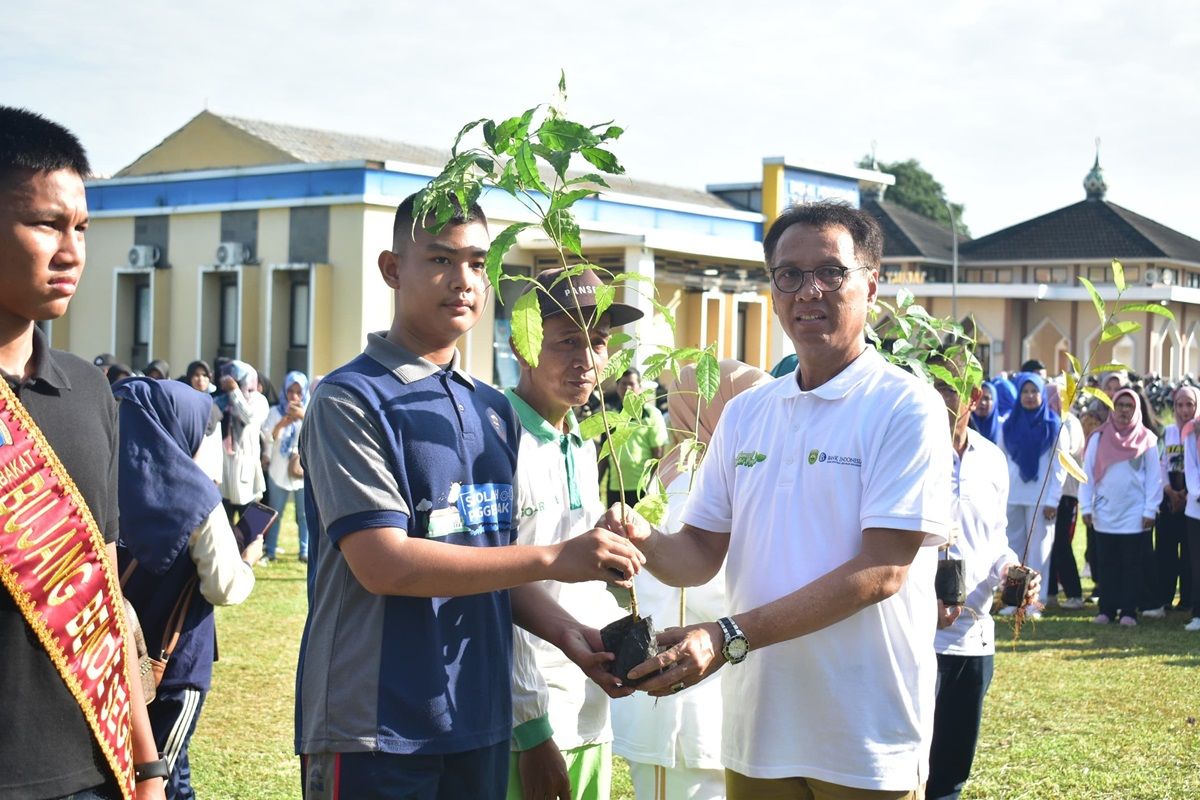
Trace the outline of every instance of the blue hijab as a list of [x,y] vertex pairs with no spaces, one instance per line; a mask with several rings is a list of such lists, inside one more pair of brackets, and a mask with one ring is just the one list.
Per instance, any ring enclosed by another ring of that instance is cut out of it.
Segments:
[[[302,393],[301,405],[306,408],[308,401],[308,389],[309,381],[305,374],[299,371],[289,371],[285,376],[277,407],[281,414],[286,417],[288,410],[289,402],[286,391],[293,385],[299,385]],[[285,455],[289,455],[294,451],[302,422],[292,422],[280,433],[280,452]]]
[[993,399],[991,412],[987,415],[982,415],[972,412],[970,423],[971,427],[987,438],[991,442],[996,443],[1000,432],[1000,415],[996,401],[997,391],[991,383],[984,382],[981,387],[983,392],[991,394]]
[[1017,404],[1019,391],[1012,381],[1003,377],[997,376],[991,382],[996,391],[996,404],[1000,418],[1006,418]]
[[1017,464],[1021,480],[1028,483],[1036,480],[1041,456],[1052,448],[1057,438],[1061,418],[1049,408],[1044,381],[1039,375],[1032,373],[1019,373],[1014,383],[1022,389],[1026,383],[1032,383],[1041,394],[1042,401],[1038,409],[1028,411],[1018,402],[1002,425],[1004,445],[1009,457]]
[[178,381],[159,381],[138,377],[117,382],[112,392],[120,401],[119,496],[121,540],[144,569],[158,576],[166,572],[183,550],[191,534],[222,501],[216,485],[192,459],[203,440],[213,400],[208,396]]

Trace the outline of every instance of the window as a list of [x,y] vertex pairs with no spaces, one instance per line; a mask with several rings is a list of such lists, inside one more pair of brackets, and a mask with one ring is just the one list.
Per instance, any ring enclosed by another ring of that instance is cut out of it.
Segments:
[[1107,266],[1093,266],[1086,269],[1086,276],[1093,284],[1110,282],[1109,269]]
[[980,272],[981,278],[981,282],[986,283],[996,283],[996,269],[985,269]]
[[238,341],[238,311],[239,295],[237,279],[233,278],[222,278],[220,289],[220,314],[219,345],[223,348],[236,348]]
[[1034,282],[1047,284],[1062,283],[1067,283],[1067,269],[1064,267],[1039,267],[1034,269]]
[[289,348],[307,348],[309,344],[309,285],[307,281],[298,280],[292,282],[290,289],[290,309]]
[[1178,275],[1176,269],[1163,268],[1161,272],[1160,282],[1168,286],[1177,284]]
[[1013,273],[1012,268],[1000,268],[996,270],[996,282],[1010,284],[1013,282]]
[[1130,284],[1140,281],[1141,273],[1141,267],[1125,267],[1124,271],[1124,275],[1127,283]]
[[135,285],[134,308],[133,347],[147,347],[150,342],[152,326],[151,311],[151,288],[148,282],[142,282]]

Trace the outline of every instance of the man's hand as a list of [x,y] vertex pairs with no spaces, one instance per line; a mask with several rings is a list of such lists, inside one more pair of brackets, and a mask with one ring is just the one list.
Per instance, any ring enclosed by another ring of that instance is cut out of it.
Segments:
[[1155,517],[1142,517],[1142,526],[1143,530],[1148,531],[1154,526],[1155,521]]
[[[1033,605],[1039,601],[1039,595],[1042,578],[1041,573],[1036,570],[1030,569],[1030,576],[1025,596],[1022,605],[1027,606]],[[1014,568],[1021,565],[1017,562],[1009,562],[1004,565],[1000,573],[1002,575],[1007,575],[1010,568]]]
[[632,680],[665,669],[663,673],[647,680],[636,688],[657,697],[668,696],[684,688],[692,686],[716,671],[727,662],[721,652],[724,636],[718,622],[695,624],[685,628],[673,627],[657,635],[658,644],[667,649],[635,667],[628,675]]
[[960,616],[962,611],[962,606],[946,606],[940,598],[938,601],[938,613],[937,628],[942,629],[947,628],[954,624]]
[[653,531],[648,521],[630,507],[618,502],[611,507],[597,524],[597,528],[602,528],[625,537],[638,546],[644,545],[651,536]]
[[1187,502],[1187,492],[1173,489],[1168,485],[1165,490],[1169,505],[1171,511],[1176,513],[1184,510]]
[[571,800],[571,788],[564,758],[552,739],[548,740],[518,754],[518,771],[524,800]]
[[633,694],[634,688],[623,686],[620,680],[607,669],[607,664],[615,659],[614,654],[604,651],[602,639],[598,630],[584,626],[580,626],[567,632],[558,643],[562,652],[611,698],[620,698]]
[[1043,512],[1045,519],[1052,520],[1056,518],[1057,514],[1057,508],[1053,506],[1046,506],[1043,508]]
[[601,580],[631,589],[633,578],[645,563],[645,557],[628,539],[606,530],[594,529],[586,533],[553,546],[556,550],[551,563],[549,578],[568,583]]
[[1091,514],[1082,514],[1082,519],[1088,529],[1094,531]]
[[220,379],[219,384],[220,389],[225,392],[230,392],[237,391],[239,387],[236,380],[231,375],[225,375]]
[[142,781],[135,784],[135,796],[136,800],[166,800],[165,787],[165,781],[161,778],[154,778]]

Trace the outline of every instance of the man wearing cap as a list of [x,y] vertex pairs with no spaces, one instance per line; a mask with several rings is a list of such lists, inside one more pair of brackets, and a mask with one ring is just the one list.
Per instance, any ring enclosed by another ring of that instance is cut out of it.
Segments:
[[605,669],[599,632],[573,618],[535,582],[547,579],[566,582],[609,580],[615,571],[630,577],[640,569],[641,556],[626,539],[597,530],[563,543],[516,546],[517,513],[512,501],[520,431],[512,407],[500,392],[470,377],[461,366],[456,341],[478,321],[490,292],[483,263],[491,239],[480,207],[463,208],[437,235],[414,223],[414,197],[396,209],[391,246],[377,258],[383,281],[393,291],[395,314],[390,330],[369,335],[365,352],[323,379],[310,402],[300,443],[310,524],[309,605],[297,672],[296,744],[306,800],[409,798],[496,798],[504,795],[510,758],[512,622],[550,642],[615,696],[628,694]]
[[[603,514],[594,442],[582,440],[572,407],[586,403],[609,359],[608,342],[612,329],[639,319],[643,312],[617,302],[597,316],[595,289],[603,283],[591,269],[567,279],[561,268],[542,272],[526,291],[538,291],[543,323],[543,338],[537,366],[532,366],[517,353],[521,371],[517,388],[505,392],[521,423],[515,509],[518,516],[518,544],[556,545],[588,532]],[[597,800],[609,798],[611,779],[611,734],[608,697],[553,646],[519,629],[514,631],[513,711],[514,727],[508,797],[512,800],[552,797]],[[613,596],[600,582],[567,584],[548,579],[541,584],[573,617],[599,628],[622,614]]]

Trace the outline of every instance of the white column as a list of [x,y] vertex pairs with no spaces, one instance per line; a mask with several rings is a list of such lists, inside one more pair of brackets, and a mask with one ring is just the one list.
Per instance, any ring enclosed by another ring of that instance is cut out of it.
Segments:
[[623,298],[618,296],[618,300],[643,311],[644,316],[626,329],[638,342],[635,363],[640,369],[646,358],[654,352],[655,310],[649,298],[655,290],[655,263],[653,250],[642,246],[626,246],[624,253],[624,272],[643,275],[645,280],[632,280],[627,283]]

